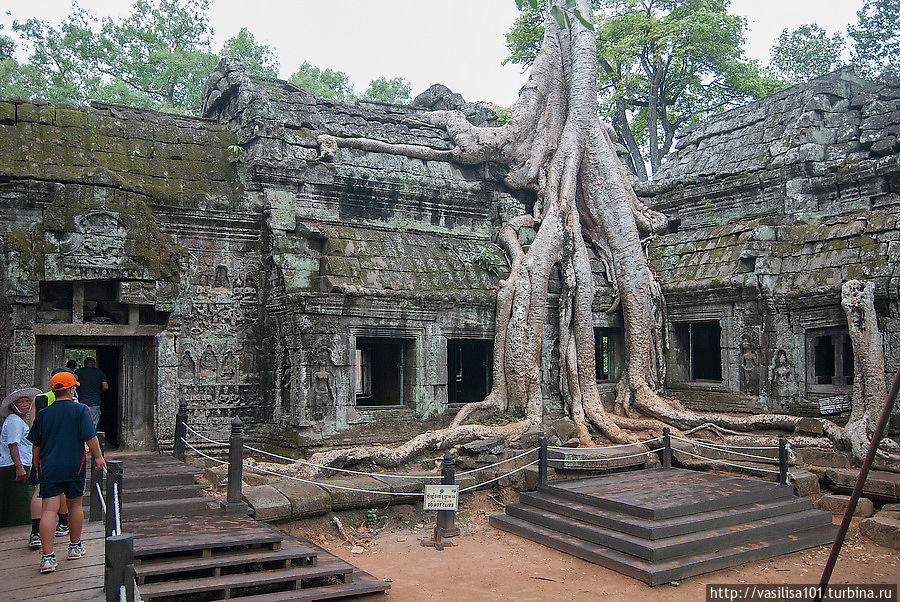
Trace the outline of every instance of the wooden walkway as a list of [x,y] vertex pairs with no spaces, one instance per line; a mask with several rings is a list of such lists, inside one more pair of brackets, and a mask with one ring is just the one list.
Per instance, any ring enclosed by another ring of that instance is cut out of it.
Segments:
[[79,560],[66,560],[68,537],[56,537],[55,549],[59,565],[55,573],[39,574],[40,551],[31,551],[27,542],[31,526],[0,528],[0,600],[7,602],[30,600],[73,602],[77,601],[104,600],[103,587],[104,565],[104,535],[102,522],[86,522],[82,537],[87,554]]

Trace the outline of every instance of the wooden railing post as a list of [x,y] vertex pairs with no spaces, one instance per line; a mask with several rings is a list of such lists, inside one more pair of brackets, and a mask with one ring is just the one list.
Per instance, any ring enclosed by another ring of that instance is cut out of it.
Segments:
[[187,402],[181,398],[176,416],[176,420],[173,450],[173,456],[178,459],[184,461],[185,457],[186,422],[187,420]]
[[547,446],[547,437],[542,435],[539,439],[539,453],[538,476],[538,487],[545,484],[547,480],[548,453]]
[[[116,529],[116,505],[118,502],[120,517],[121,519],[122,499],[123,462],[119,460],[109,460],[107,463],[107,473],[105,499],[106,506],[105,527],[105,533],[107,537],[112,536]],[[118,494],[114,493],[117,489]]]
[[[440,532],[443,537],[452,537],[460,534],[459,528],[455,527],[455,522],[456,510],[440,510],[436,519],[439,523]],[[448,451],[444,455],[442,465],[442,477],[441,484],[446,485],[455,485],[455,461],[452,453]]]
[[[92,455],[90,466],[89,512],[88,521],[98,521],[102,519],[102,507],[100,503],[97,485],[99,485],[101,490],[103,486],[102,471],[97,469]],[[98,430],[97,435],[98,442],[102,453],[105,446],[105,433]]]
[[670,431],[670,427],[663,427],[662,434],[663,443],[662,454],[662,464],[663,468],[672,468],[672,452]]
[[125,598],[127,602],[134,602],[135,597],[134,562],[134,555],[133,536],[129,534],[120,534],[113,536],[108,536],[105,540],[104,589],[106,602],[120,602],[120,590],[124,586],[126,594]]
[[243,449],[243,424],[239,418],[235,417],[231,424],[231,434],[229,439],[228,472],[226,501],[221,504],[222,508],[228,512],[237,512],[246,513],[248,508],[242,500],[242,471]]
[[779,468],[778,483],[781,485],[787,485],[788,469],[788,462],[787,443],[784,436],[779,436]]

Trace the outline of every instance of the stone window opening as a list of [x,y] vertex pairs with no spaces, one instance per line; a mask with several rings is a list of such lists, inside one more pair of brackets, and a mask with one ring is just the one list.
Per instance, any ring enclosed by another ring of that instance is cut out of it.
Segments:
[[490,390],[492,381],[492,367],[493,341],[485,339],[448,339],[447,346],[448,405],[458,405],[483,400]]
[[596,327],[594,331],[595,373],[597,382],[617,381],[621,374],[624,361],[624,337],[622,328],[602,328]]
[[713,382],[720,383],[722,379],[721,324],[717,321],[712,322],[683,322],[674,324],[674,332],[676,355],[676,364],[672,372],[673,379],[685,382]]
[[406,405],[410,397],[412,380],[411,369],[412,347],[413,341],[399,338],[365,338],[361,337],[356,339],[355,362],[355,395],[357,407],[396,407]]
[[854,360],[852,344],[847,329],[843,328],[809,330],[806,335],[807,345],[807,381],[810,391],[826,393],[835,392],[849,392],[852,388],[854,373]]

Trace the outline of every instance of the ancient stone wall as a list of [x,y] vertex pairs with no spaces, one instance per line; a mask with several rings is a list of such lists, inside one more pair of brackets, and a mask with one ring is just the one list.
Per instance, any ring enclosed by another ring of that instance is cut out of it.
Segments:
[[[900,361],[898,301],[900,297],[900,152],[900,82],[894,79],[875,84],[863,81],[842,70],[728,112],[684,131],[676,152],[668,159],[655,183],[639,186],[647,202],[681,223],[679,231],[656,239],[649,252],[663,282],[669,313],[670,364],[678,364],[679,325],[719,323],[722,378],[714,382],[693,381],[685,370],[669,370],[669,387],[691,406],[702,409],[768,410],[831,414],[847,407],[852,384],[849,366],[831,365],[848,355],[842,347],[847,322],[840,305],[840,285],[849,278],[875,281],[877,308],[885,343],[887,377],[891,379]],[[837,373],[817,374],[816,362]]]

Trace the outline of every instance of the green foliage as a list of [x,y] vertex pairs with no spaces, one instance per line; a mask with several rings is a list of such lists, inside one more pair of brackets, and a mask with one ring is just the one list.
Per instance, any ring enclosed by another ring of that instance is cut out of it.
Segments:
[[512,118],[512,114],[509,108],[502,107],[496,110],[497,117],[497,121],[502,124],[508,123]]
[[369,527],[373,527],[377,525],[379,518],[377,509],[371,508],[366,511],[365,525]]
[[[210,50],[212,30],[209,25],[209,0],[136,0],[129,15],[121,19],[104,18],[100,20],[76,5],[62,22],[55,25],[36,19],[12,22],[12,30],[30,53],[27,62],[19,63],[12,57],[3,58],[5,36],[0,36],[0,94],[44,98],[53,102],[84,103],[92,99],[183,113],[198,113],[201,87],[220,58]],[[276,75],[277,59],[270,47],[256,42],[249,30],[244,29],[225,43],[222,54],[242,60],[251,74],[272,78]]]
[[246,28],[242,28],[238,34],[226,41],[220,54],[224,57],[239,59],[249,74],[260,77],[276,78],[278,69],[278,59],[273,49],[267,45],[257,43],[251,32]]
[[[737,104],[775,91],[781,84],[762,75],[758,67],[742,55],[744,18],[727,13],[727,0],[668,0],[653,2],[634,0],[593,0],[595,28],[598,38],[598,84],[601,107],[629,151],[632,167],[639,177],[647,179],[646,162],[654,172],[663,158],[671,150],[676,129]],[[529,65],[542,47],[544,0],[540,0],[537,7],[526,6],[506,37],[510,54],[506,61]]]
[[495,276],[499,275],[505,263],[502,260],[488,245],[479,245],[479,251],[473,256],[473,262],[484,270]]
[[243,158],[244,150],[240,145],[234,144],[226,147],[226,151],[229,155],[232,160],[239,161]]
[[296,72],[289,77],[290,82],[307,91],[318,96],[340,100],[353,101],[356,97],[348,77],[344,72],[327,69],[323,70],[308,63],[304,62]]
[[841,65],[840,57],[844,42],[843,37],[837,33],[829,38],[826,31],[816,24],[804,24],[793,30],[783,29],[771,51],[770,68],[774,77],[793,84],[805,82],[835,70]]
[[362,97],[363,99],[391,103],[408,103],[411,99],[411,85],[404,77],[397,77],[389,79],[385,77],[379,77],[371,81]]
[[857,12],[858,24],[848,27],[848,32],[853,41],[852,56],[852,63],[860,74],[867,77],[875,78],[882,74],[892,73],[896,74],[900,73],[900,0],[866,0],[862,8]]

